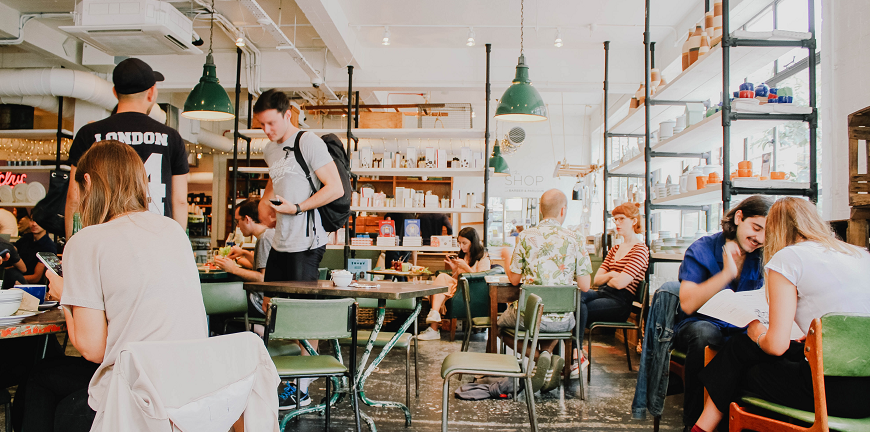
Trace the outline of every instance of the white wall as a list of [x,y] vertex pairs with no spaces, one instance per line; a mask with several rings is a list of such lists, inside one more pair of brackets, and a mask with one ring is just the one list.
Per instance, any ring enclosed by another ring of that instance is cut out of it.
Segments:
[[822,0],[823,26],[822,68],[821,117],[823,130],[822,151],[822,179],[820,179],[823,217],[827,220],[842,220],[850,218],[850,209],[848,203],[848,149],[847,116],[855,111],[870,106],[870,2],[866,0]]

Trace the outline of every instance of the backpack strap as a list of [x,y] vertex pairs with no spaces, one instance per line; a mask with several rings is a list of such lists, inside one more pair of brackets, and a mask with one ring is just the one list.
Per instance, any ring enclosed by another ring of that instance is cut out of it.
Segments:
[[[300,141],[305,131],[300,130],[296,136],[293,151],[297,162],[303,171],[311,188],[311,195],[316,193],[316,189],[311,177],[311,173],[306,163],[300,147]],[[313,210],[306,211],[307,216],[306,235],[308,238],[310,235],[310,222],[313,226],[313,232],[315,235],[315,226]]]

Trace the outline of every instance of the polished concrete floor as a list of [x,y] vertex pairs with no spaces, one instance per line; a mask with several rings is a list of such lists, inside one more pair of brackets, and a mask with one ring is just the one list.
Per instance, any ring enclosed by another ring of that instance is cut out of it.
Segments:
[[[638,356],[632,350],[632,365],[635,370],[629,372],[621,339],[615,339],[613,334],[596,334],[592,352],[592,377],[585,402],[579,399],[577,381],[561,397],[558,389],[544,395],[539,393],[535,395],[537,418],[540,431],[652,431],[653,425],[651,415],[645,422],[631,419],[630,412],[637,374]],[[442,381],[439,368],[447,355],[460,350],[461,334],[457,334],[455,342],[448,342],[448,333],[444,332],[441,341],[425,341],[421,343],[419,356],[420,382],[419,397],[412,396],[412,425],[406,428],[402,410],[370,408],[362,405],[362,411],[372,417],[379,431],[389,432],[416,431],[441,431],[441,403]],[[449,400],[449,431],[526,431],[530,428],[524,401],[501,400],[461,401],[451,396]],[[367,381],[365,390],[368,397],[377,400],[404,401],[404,352],[394,349]],[[682,394],[667,397],[660,428],[664,431],[682,431]],[[332,408],[332,431],[354,431],[354,422],[350,405],[348,399]],[[320,414],[310,414],[290,422],[286,431],[323,431],[325,421]],[[311,386],[310,391],[315,404],[324,396],[324,381],[319,380]],[[485,333],[474,335],[470,351],[483,353],[485,346]],[[0,431],[5,427],[5,413],[0,411]],[[454,391],[461,383],[454,380],[449,390]],[[68,345],[68,355],[75,355],[75,349]],[[363,420],[362,429],[368,430]]]
[[[634,371],[628,369],[622,340],[606,333],[597,336],[592,348],[594,363],[586,401],[580,401],[576,380],[561,397],[558,389],[544,395],[535,394],[535,404],[540,431],[652,431],[654,425],[650,415],[644,422],[631,419],[631,406],[637,375],[638,356],[632,349],[632,364]],[[451,353],[460,351],[461,335],[457,333],[455,342],[448,342],[448,333],[444,332],[441,341],[423,341],[420,346],[420,393],[418,398],[413,396],[411,405],[412,425],[406,428],[401,410],[361,407],[362,411],[372,417],[379,431],[441,431],[442,382],[440,368],[444,358]],[[530,427],[524,401],[500,400],[466,401],[458,400],[452,395],[449,400],[449,431],[528,431]],[[404,401],[404,352],[395,349],[368,379],[365,390],[368,397],[377,400]],[[660,427],[661,431],[682,431],[682,394],[667,397]],[[332,431],[355,430],[351,407],[348,400],[332,408]],[[321,431],[325,428],[322,415],[312,414],[291,422],[287,425],[287,431]],[[315,403],[324,396],[324,381],[318,381],[309,389]],[[470,351],[483,352],[485,348],[485,334],[475,334]],[[453,380],[449,391],[454,391],[461,383]],[[362,420],[362,429],[367,429]]]

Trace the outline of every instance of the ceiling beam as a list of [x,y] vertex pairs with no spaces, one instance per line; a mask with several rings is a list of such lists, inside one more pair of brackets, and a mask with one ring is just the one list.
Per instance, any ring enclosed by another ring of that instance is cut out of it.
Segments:
[[298,6],[326,45],[338,64],[342,66],[351,65],[357,69],[361,66],[355,56],[352,33],[349,22],[341,6],[337,0],[295,0]]

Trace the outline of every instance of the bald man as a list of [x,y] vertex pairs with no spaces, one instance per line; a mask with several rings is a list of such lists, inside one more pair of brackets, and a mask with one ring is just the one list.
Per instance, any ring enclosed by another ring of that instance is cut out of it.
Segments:
[[[540,210],[542,218],[537,226],[522,231],[518,237],[516,247],[511,258],[505,259],[505,270],[510,282],[515,285],[523,284],[546,285],[576,285],[581,291],[588,291],[590,286],[591,262],[585,247],[585,241],[581,234],[561,227],[567,214],[567,196],[559,189],[552,189],[545,192],[540,198]],[[558,341],[552,340],[542,341],[541,349],[545,351],[539,356],[535,380],[543,370],[539,368],[546,365],[545,360],[553,359],[541,390],[548,391],[558,386],[560,375],[549,375],[553,372],[560,372],[564,365],[564,360],[557,356],[549,356]],[[572,312],[543,314],[541,332],[564,332],[572,330],[575,324]]]

